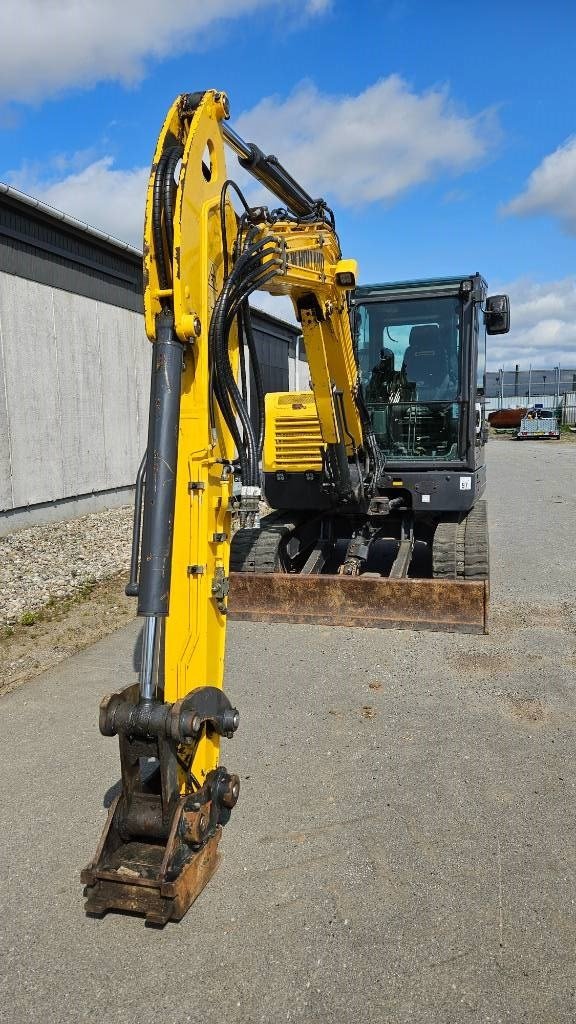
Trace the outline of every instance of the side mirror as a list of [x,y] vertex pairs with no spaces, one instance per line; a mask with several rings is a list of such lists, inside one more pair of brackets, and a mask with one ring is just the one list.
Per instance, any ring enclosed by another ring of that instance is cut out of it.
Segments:
[[508,295],[497,295],[487,297],[484,318],[488,335],[498,335],[508,333],[510,329],[510,305]]

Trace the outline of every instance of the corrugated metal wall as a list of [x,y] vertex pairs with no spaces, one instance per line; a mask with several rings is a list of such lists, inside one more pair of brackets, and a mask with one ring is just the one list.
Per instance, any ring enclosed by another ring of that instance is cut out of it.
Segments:
[[0,511],[128,486],[133,481],[145,442],[150,364],[150,346],[144,334],[141,314],[4,273],[0,275]]

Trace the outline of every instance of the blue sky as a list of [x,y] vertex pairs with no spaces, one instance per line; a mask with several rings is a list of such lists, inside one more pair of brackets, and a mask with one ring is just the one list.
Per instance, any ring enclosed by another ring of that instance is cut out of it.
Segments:
[[4,45],[0,81],[1,179],[135,245],[140,245],[144,185],[156,137],[167,109],[176,94],[212,86],[229,92],[233,125],[267,151],[275,151],[311,193],[324,194],[335,208],[344,254],[359,259],[362,281],[481,271],[493,290],[507,287],[512,299],[513,333],[491,342],[491,365],[576,365],[576,175],[575,76],[576,5],[569,0],[488,2],[477,8],[457,2],[314,0],[167,0],[153,9],[134,0],[71,0],[53,5],[39,0],[3,0],[0,25]]

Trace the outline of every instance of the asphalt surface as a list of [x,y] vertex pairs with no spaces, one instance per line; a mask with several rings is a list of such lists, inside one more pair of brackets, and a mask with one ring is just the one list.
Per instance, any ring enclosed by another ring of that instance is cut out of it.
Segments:
[[79,870],[92,856],[105,816],[103,795],[118,778],[116,741],[99,736],[96,709],[101,695],[130,681],[136,626],[126,628],[0,700],[2,766],[1,937],[2,988],[0,1021],[159,1023],[300,1021],[347,1024],[490,1024],[503,1021],[560,1024],[576,1020],[575,748],[576,618],[573,593],[575,573],[576,445],[539,446],[498,440],[490,444],[490,499],[493,547],[492,631],[488,637],[230,623],[226,688],[242,712],[241,729],[224,751],[224,763],[242,776],[242,797],[223,835],[223,865],[183,921],[160,931],[146,929],[141,920],[112,914],[100,921],[84,918]]

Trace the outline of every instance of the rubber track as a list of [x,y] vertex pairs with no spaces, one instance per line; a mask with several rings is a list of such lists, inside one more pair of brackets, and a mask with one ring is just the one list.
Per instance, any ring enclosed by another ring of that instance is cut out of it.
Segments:
[[464,577],[468,579],[489,579],[489,539],[487,509],[486,501],[478,501],[459,528],[465,527],[464,548],[465,552],[464,567]]
[[433,578],[472,579],[481,580],[489,578],[489,545],[486,501],[481,500],[463,517],[454,516],[440,522],[436,529],[433,542]]
[[281,570],[279,555],[279,549],[282,538],[295,529],[296,524],[293,519],[273,513],[262,519],[260,529],[249,528],[237,531],[232,540],[230,558],[230,570],[234,572],[273,573]]

